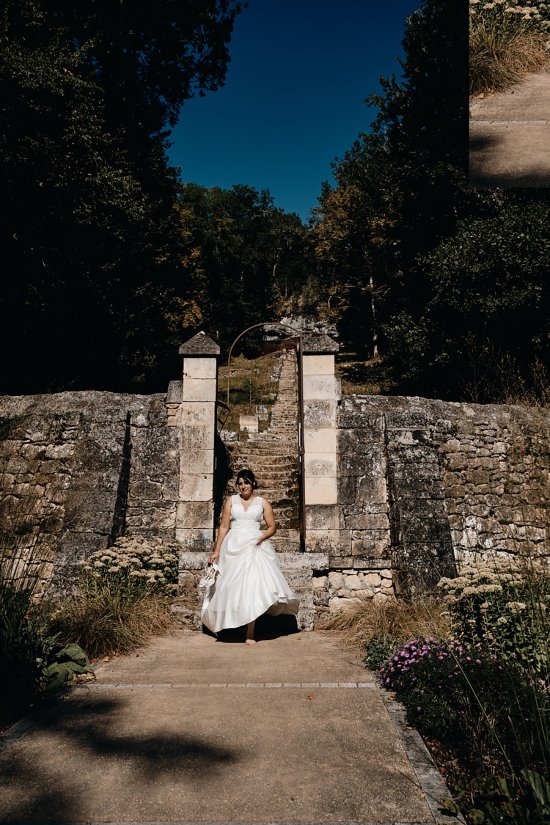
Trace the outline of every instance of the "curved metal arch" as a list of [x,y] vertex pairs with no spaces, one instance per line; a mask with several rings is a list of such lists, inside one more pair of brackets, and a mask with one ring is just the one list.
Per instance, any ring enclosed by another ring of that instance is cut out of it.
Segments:
[[235,338],[230,347],[228,353],[228,360],[227,365],[228,369],[227,378],[227,387],[226,402],[229,407],[230,377],[231,357],[233,349],[238,341],[247,333],[251,330],[266,326],[277,326],[292,332],[294,337],[299,341],[300,357],[301,360],[302,344],[302,334],[300,331],[279,322],[263,322],[249,326],[249,327],[244,330]]

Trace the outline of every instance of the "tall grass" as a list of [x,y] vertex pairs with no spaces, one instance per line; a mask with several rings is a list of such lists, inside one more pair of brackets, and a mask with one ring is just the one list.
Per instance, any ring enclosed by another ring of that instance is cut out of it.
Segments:
[[323,622],[323,628],[339,631],[342,642],[345,646],[362,650],[372,641],[379,640],[382,644],[386,643],[394,648],[418,636],[430,635],[436,638],[446,637],[450,631],[450,618],[445,605],[432,598],[428,598],[411,601],[403,599],[378,602],[372,599],[362,598],[352,602],[347,606],[329,615]]
[[165,546],[158,540],[147,540],[142,537],[126,537],[118,540],[112,548],[92,554],[81,569],[77,592],[67,598],[53,613],[49,621],[49,632],[55,634],[61,643],[77,642],[92,659],[107,655],[128,652],[140,646],[151,636],[165,633],[172,624],[169,609],[172,595],[176,589],[178,557],[172,544]]
[[132,594],[122,590],[114,590],[106,583],[100,583],[92,590],[70,598],[54,613],[49,622],[49,630],[63,645],[74,641],[83,648],[92,660],[107,655],[127,653],[144,644],[151,636],[166,633],[172,625],[169,609],[172,599],[141,587],[136,587]]
[[54,642],[33,612],[35,597],[40,588],[45,566],[49,565],[49,559],[44,557],[40,528],[36,523],[36,514],[40,507],[33,497],[11,503],[8,513],[5,504],[0,509],[0,517],[3,528],[0,533],[0,723],[5,723],[16,717],[21,710],[41,692],[44,670]]
[[545,48],[547,37],[528,16],[516,13],[517,8],[504,0],[496,3],[477,3],[470,6],[469,63],[470,95],[504,90],[520,81],[524,73],[538,71],[548,62],[548,53]]

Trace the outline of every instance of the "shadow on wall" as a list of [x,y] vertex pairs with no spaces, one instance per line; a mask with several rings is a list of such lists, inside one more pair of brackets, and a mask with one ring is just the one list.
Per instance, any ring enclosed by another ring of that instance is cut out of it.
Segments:
[[214,458],[214,464],[215,468],[214,477],[214,488],[213,492],[214,498],[214,524],[217,525],[219,520],[224,500],[224,497],[228,482],[232,475],[228,450],[217,432],[215,435]]

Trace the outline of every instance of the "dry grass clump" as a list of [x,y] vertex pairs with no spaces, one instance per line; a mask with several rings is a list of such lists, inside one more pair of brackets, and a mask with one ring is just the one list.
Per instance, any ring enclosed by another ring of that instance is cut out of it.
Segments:
[[524,74],[541,70],[548,62],[548,52],[545,47],[548,36],[523,18],[508,13],[511,9],[493,3],[476,7],[480,10],[470,18],[469,57],[469,74],[470,94],[474,95],[487,92],[502,91],[519,82]]
[[402,644],[413,638],[431,636],[437,639],[448,637],[450,633],[450,621],[446,607],[435,599],[427,598],[411,601],[403,599],[379,602],[369,598],[361,598],[330,615],[323,621],[323,628],[339,631],[343,643],[346,647],[362,649],[374,639]]
[[171,601],[168,597],[146,590],[134,593],[130,599],[125,591],[118,591],[106,586],[70,598],[51,618],[48,629],[51,634],[58,634],[58,641],[63,644],[77,642],[87,653],[90,659],[96,659],[102,656],[129,652],[144,644],[151,636],[164,634],[171,627],[172,621],[169,611]]

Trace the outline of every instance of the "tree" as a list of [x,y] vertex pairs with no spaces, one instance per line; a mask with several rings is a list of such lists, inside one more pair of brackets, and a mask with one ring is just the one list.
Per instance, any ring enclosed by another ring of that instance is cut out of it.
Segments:
[[310,271],[310,258],[307,231],[298,215],[285,213],[276,207],[268,191],[259,192],[250,186],[235,185],[229,191],[215,187],[208,189],[195,184],[184,184],[181,189],[179,204],[181,219],[181,230],[187,242],[188,258],[192,262],[198,302],[203,316],[203,323],[224,347],[229,345],[238,332],[250,325],[270,320],[284,310],[293,297],[298,294]]
[[[452,0],[427,0],[407,21],[401,79],[382,79],[382,93],[368,98],[379,109],[371,134],[362,134],[334,168],[336,186],[323,188],[314,228],[319,269],[326,293],[342,297],[337,311],[344,342],[366,340],[365,354],[371,351],[371,328],[377,329],[379,346],[396,391],[452,398],[462,397],[467,372],[468,348],[479,350],[488,346],[501,357],[513,360],[526,380],[534,362],[547,366],[549,356],[545,325],[547,229],[544,224],[548,201],[544,193],[472,189],[467,182],[467,7]],[[357,311],[357,296],[371,293],[374,301],[375,316],[366,305]]]
[[548,197],[541,194],[537,199],[518,195],[509,198],[496,215],[461,221],[456,234],[442,243],[425,259],[426,275],[431,284],[430,299],[422,316],[422,323],[426,331],[426,346],[421,370],[416,370],[416,380],[436,388],[448,386],[445,376],[452,375],[454,385],[472,392],[472,367],[476,365],[478,387],[475,401],[504,401],[513,388],[499,384],[505,364],[513,366],[515,380],[527,388],[532,380],[533,365],[538,364],[547,369],[550,364],[550,288],[548,262],[550,258],[550,228],[548,220]]
[[0,250],[8,276],[8,287],[0,302],[0,335],[6,365],[0,389],[13,392],[92,386],[125,388],[138,381],[145,386],[154,374],[163,382],[166,374],[166,342],[178,314],[195,317],[190,285],[185,285],[184,254],[176,206],[177,178],[166,159],[167,129],[174,124],[181,104],[194,93],[213,89],[222,82],[228,57],[227,44],[239,5],[231,0],[205,0],[177,3],[161,0],[153,5],[103,2],[76,4],[46,0],[7,0],[0,14],[2,116],[6,128],[0,150],[0,174],[7,220],[0,241]]

